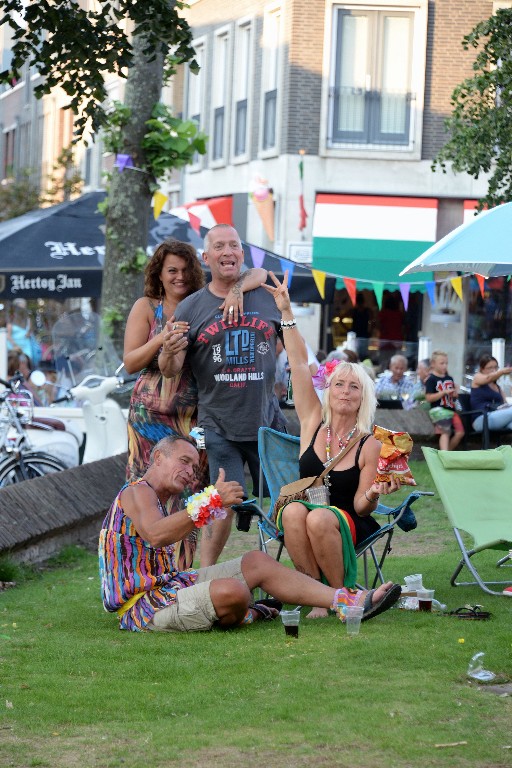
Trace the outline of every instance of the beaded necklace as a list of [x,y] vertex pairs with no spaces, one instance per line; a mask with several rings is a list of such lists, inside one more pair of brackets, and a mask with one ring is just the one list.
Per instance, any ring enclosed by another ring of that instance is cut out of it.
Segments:
[[[348,444],[351,439],[356,432],[357,424],[344,436],[340,437],[334,429],[335,434],[338,439],[339,447],[340,451],[344,449]],[[331,456],[331,431],[330,426],[327,426],[326,452],[326,456],[327,460],[323,466],[327,466],[330,460]]]

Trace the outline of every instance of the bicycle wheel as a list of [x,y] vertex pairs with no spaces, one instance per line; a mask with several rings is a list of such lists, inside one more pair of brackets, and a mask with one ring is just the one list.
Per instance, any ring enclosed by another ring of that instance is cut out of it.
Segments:
[[4,461],[0,466],[0,487],[4,487],[13,484],[63,470],[67,468],[61,461],[51,455],[40,452],[29,452],[17,456],[13,456]]

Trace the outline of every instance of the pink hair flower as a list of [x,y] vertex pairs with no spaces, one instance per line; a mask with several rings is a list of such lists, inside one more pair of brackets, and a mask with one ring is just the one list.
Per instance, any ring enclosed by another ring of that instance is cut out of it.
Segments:
[[339,364],[344,361],[336,359],[335,360],[331,360],[321,364],[316,373],[312,377],[314,387],[318,389],[323,389],[327,388],[327,380],[331,375]]

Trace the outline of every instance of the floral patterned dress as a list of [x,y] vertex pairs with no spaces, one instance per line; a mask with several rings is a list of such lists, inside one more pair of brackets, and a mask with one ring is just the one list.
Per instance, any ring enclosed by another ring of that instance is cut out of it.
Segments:
[[[158,353],[148,366],[141,371],[134,387],[130,403],[128,418],[128,461],[126,471],[126,479],[132,481],[141,478],[147,469],[152,448],[159,440],[168,435],[176,434],[188,436],[197,421],[197,385],[186,360],[180,373],[172,378],[165,378],[158,368]],[[176,545],[176,555],[179,569],[183,570],[191,567],[197,543],[197,531],[194,530],[180,546]],[[207,485],[209,477],[206,451],[200,451],[200,464],[196,485],[185,492],[185,497]],[[148,298],[154,314],[148,340],[161,332],[165,324],[162,301],[155,306]],[[174,500],[170,513],[177,511],[183,507],[182,500]]]

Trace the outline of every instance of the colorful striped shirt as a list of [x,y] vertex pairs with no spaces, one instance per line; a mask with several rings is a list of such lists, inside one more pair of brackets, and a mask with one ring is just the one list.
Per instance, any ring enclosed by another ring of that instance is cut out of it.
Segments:
[[[153,547],[138,534],[131,520],[124,512],[121,502],[121,496],[126,487],[142,483],[149,485],[144,479],[125,484],[116,497],[102,525],[99,542],[99,565],[103,605],[106,611],[115,612],[136,595],[142,595],[129,609],[120,616],[120,629],[135,631],[144,630],[156,611],[175,602],[177,590],[193,585],[197,578],[197,572],[191,569],[183,572],[178,571],[174,555],[174,546]],[[168,516],[167,511],[158,499],[158,506],[162,516]]]

